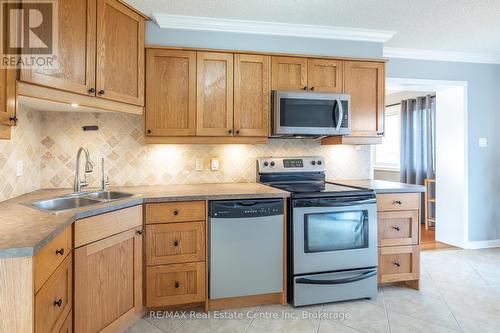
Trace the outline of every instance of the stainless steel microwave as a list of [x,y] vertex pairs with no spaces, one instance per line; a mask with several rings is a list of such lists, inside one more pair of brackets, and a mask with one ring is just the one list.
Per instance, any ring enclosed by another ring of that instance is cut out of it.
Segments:
[[272,137],[289,136],[313,136],[317,137],[322,136],[345,135],[350,133],[350,122],[351,116],[350,99],[350,95],[344,94],[311,92],[301,91],[272,91]]

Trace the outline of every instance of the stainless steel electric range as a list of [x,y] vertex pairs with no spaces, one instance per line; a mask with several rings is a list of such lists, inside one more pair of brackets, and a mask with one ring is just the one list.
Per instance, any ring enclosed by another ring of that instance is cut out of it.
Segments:
[[332,184],[325,182],[325,160],[321,156],[284,158],[265,157],[257,160],[258,182],[291,192],[291,196],[288,205],[288,301],[295,306],[299,306],[352,299],[376,297],[377,291],[377,227],[376,198],[373,191]]

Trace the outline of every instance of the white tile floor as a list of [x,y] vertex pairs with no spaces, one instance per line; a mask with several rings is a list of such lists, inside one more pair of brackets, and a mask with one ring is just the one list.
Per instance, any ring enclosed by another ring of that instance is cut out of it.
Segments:
[[227,311],[225,315],[234,317],[219,319],[214,317],[217,313],[212,312],[209,319],[184,318],[156,319],[146,317],[133,325],[126,333],[201,333],[205,332],[232,333],[263,333],[282,332],[286,333],[369,332],[476,332],[480,333],[500,332],[500,248],[480,250],[457,250],[422,252],[421,257],[421,268],[422,272],[421,289],[417,291],[401,285],[380,287],[377,299],[349,301],[295,309],[289,306],[272,305]]

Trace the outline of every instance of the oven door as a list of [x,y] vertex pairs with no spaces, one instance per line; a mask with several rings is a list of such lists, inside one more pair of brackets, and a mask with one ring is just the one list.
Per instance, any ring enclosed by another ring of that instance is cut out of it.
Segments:
[[373,196],[366,197],[349,197],[327,198],[297,199],[293,201],[293,275],[372,267],[377,266],[377,230],[376,201]]
[[273,122],[273,135],[340,135],[349,134],[349,95],[325,93],[275,91],[273,102],[274,107]]

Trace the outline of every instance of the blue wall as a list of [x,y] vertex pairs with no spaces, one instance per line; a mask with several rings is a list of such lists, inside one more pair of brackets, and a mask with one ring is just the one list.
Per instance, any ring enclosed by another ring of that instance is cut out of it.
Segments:
[[[469,167],[469,239],[473,241],[500,239],[500,127],[500,76],[500,65],[477,64],[399,59],[391,59],[387,66],[387,77],[468,81]],[[216,32],[205,32],[162,29],[152,22],[148,22],[146,29],[146,44],[237,50],[277,52],[316,55],[325,55],[376,58],[381,58],[383,53],[383,44],[373,43],[305,38],[257,35]],[[488,148],[478,148],[477,141],[480,136],[488,138]]]

